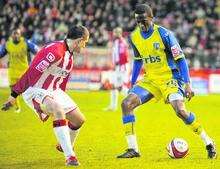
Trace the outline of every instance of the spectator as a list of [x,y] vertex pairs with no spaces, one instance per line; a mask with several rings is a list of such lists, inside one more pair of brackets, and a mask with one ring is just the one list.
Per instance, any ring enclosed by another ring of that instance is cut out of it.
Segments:
[[[133,30],[135,25],[132,15],[129,11],[133,10],[136,3],[143,3],[145,0],[133,0],[135,1],[121,0],[117,1],[111,0],[106,1],[96,0],[92,1],[82,0],[70,0],[50,1],[38,0],[30,2],[27,0],[18,0],[16,1],[1,1],[2,10],[0,12],[0,40],[9,38],[9,32],[22,23],[25,28],[26,34],[25,32],[26,38],[33,38],[33,36],[39,36],[38,41],[40,43],[51,41],[57,38],[62,39],[63,37],[63,32],[71,23],[78,24],[82,24],[88,27],[91,34],[91,38],[88,45],[99,46],[106,46],[108,41],[108,32],[112,31],[115,27],[120,26],[124,30],[129,32]],[[216,0],[208,0],[210,1],[199,0],[195,1],[191,0],[182,0],[177,2],[173,0],[149,0],[149,3],[154,10],[155,18],[155,22],[163,25],[169,29],[175,30],[177,38],[180,40],[180,44],[183,48],[183,50],[188,50],[188,48],[192,48],[189,57],[192,67],[194,64],[194,57],[197,57],[197,52],[199,49],[201,53],[207,53],[208,57],[210,55],[217,54],[216,58],[220,57],[220,31],[219,27],[220,21],[220,1]],[[213,67],[210,63],[206,62],[207,67]],[[213,52],[211,48],[216,48],[217,51]],[[217,68],[220,68],[218,64],[213,66]],[[200,63],[201,66],[205,64]],[[204,62],[207,59],[203,59]]]

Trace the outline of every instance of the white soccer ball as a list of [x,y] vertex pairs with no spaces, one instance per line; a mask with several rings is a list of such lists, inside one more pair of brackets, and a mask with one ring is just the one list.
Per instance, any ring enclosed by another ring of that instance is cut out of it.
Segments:
[[167,146],[168,155],[172,158],[183,158],[188,154],[189,148],[187,143],[184,139],[180,138],[176,138],[172,139],[170,143]]

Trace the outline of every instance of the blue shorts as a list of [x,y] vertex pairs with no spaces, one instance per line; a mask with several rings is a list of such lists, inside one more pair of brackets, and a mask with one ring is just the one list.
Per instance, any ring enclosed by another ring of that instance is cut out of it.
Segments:
[[129,94],[132,93],[138,96],[141,102],[141,104],[145,103],[152,99],[154,96],[147,90],[137,85],[135,86],[131,89],[129,90]]

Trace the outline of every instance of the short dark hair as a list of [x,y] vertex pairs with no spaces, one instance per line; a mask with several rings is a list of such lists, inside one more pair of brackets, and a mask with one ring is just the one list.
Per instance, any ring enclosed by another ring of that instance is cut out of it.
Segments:
[[142,14],[147,13],[148,18],[149,17],[152,17],[153,19],[153,14],[152,10],[150,6],[146,4],[137,4],[135,7],[135,11],[133,11],[137,14]]
[[67,34],[66,38],[69,39],[75,39],[83,37],[84,33],[85,35],[85,30],[83,26],[74,26],[70,27],[67,33]]

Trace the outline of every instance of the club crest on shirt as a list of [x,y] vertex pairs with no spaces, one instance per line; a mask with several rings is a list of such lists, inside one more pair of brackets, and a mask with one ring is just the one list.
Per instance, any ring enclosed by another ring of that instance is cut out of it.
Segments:
[[46,57],[49,62],[53,62],[55,59],[55,57],[50,51]]
[[159,42],[154,42],[153,45],[154,49],[158,50],[160,47],[160,46]]

